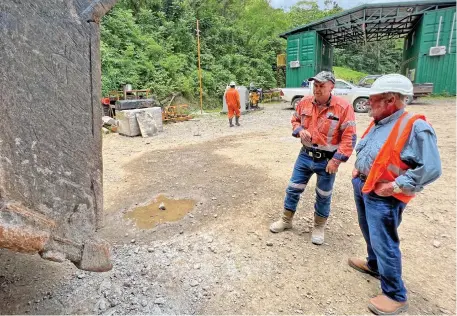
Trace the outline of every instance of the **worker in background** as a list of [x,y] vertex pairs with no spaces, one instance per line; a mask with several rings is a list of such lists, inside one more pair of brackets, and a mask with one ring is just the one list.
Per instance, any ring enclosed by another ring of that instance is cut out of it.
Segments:
[[380,279],[382,294],[370,299],[368,307],[375,314],[389,315],[399,313],[408,309],[407,294],[402,278],[402,268],[399,236],[397,231],[402,219],[402,214],[408,202],[428,184],[437,179],[441,174],[441,164],[434,130],[426,121],[424,116],[411,114],[405,111],[405,97],[413,94],[413,85],[409,79],[399,74],[383,75],[375,81],[370,89],[369,103],[370,113],[373,119],[356,147],[357,156],[352,181],[359,224],[367,245],[368,256],[366,260],[351,258],[347,262],[352,268]]
[[229,90],[227,91],[225,96],[228,109],[228,115],[230,126],[231,127],[233,127],[233,116],[235,116],[236,121],[235,125],[240,126],[239,121],[240,115],[241,117],[240,106],[240,99],[239,92],[236,90],[234,81],[231,81]]
[[331,72],[323,71],[308,80],[314,81],[313,88],[314,96],[304,97],[300,102],[291,120],[293,131],[292,135],[301,139],[302,147],[295,164],[291,178],[286,190],[283,213],[280,219],[270,226],[270,230],[275,233],[292,228],[292,221],[300,198],[313,174],[317,174],[316,197],[314,208],[314,228],[312,234],[312,243],[319,245],[324,244],[324,231],[330,212],[330,208],[333,186],[340,163],[348,161],[356,142],[356,129],[355,117],[352,105],[342,98],[331,94],[335,83],[335,78]]

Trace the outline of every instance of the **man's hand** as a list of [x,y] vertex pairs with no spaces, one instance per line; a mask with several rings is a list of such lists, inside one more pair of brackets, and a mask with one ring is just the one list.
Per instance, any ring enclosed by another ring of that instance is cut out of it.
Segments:
[[355,167],[352,172],[352,178],[355,178],[359,176],[359,172]]
[[339,164],[340,166],[341,161],[340,161],[336,159],[330,159],[328,163],[326,168],[326,172],[330,174],[336,174],[338,170]]
[[300,139],[301,137],[302,142],[309,142],[310,144],[311,140],[311,135],[307,130],[303,129],[299,132]]
[[392,196],[394,192],[394,182],[390,182],[386,183],[378,183],[375,185],[374,192],[376,194],[379,196],[385,197]]

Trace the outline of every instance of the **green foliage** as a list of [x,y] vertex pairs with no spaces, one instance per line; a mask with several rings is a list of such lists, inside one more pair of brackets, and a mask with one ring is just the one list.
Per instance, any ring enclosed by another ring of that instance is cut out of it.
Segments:
[[391,40],[389,41],[369,42],[364,45],[362,44],[352,44],[342,49],[340,48],[335,48],[334,53],[334,66],[339,66],[370,74],[379,74],[394,73],[399,71],[403,51],[398,41]]
[[252,82],[266,89],[277,87],[276,78],[272,66],[276,61],[276,54],[284,51],[286,42],[278,37],[278,34],[290,28],[291,24],[288,14],[282,10],[272,8],[267,0],[121,0],[110,13],[103,18],[101,26],[102,80],[103,93],[121,88],[125,84],[130,83],[135,88],[148,88],[161,99],[173,93],[180,93],[190,101],[197,103],[199,99],[199,86],[197,62],[196,20],[200,20],[201,40],[201,60],[205,106],[220,106],[226,85],[233,79],[239,85],[248,85]]
[[342,67],[338,67],[336,65],[333,69],[336,78],[341,79],[355,83],[355,84],[359,82],[360,80],[361,79],[367,75],[366,73],[355,71],[351,69]]
[[[276,55],[285,51],[286,41],[278,37],[279,34],[298,26],[317,20],[341,11],[336,2],[331,0],[325,0],[325,9],[319,9],[316,1],[300,1],[287,11],[272,8],[269,4],[269,0],[119,0],[118,4],[103,18],[101,26],[102,80],[103,95],[112,90],[120,89],[126,83],[132,84],[135,89],[150,89],[159,99],[163,99],[175,93],[180,93],[192,104],[199,104],[199,87],[197,53],[196,23],[199,19],[201,40],[201,60],[204,103],[206,108],[220,107],[226,85],[233,80],[239,85],[249,86],[251,82],[260,87],[267,89],[285,85],[285,78],[281,73],[278,77],[272,67],[276,62]],[[335,49],[335,65],[369,73],[379,73],[390,72],[398,63],[399,50],[392,41],[378,46],[370,44],[363,47],[352,46],[344,49]],[[346,71],[344,76],[353,76]]]

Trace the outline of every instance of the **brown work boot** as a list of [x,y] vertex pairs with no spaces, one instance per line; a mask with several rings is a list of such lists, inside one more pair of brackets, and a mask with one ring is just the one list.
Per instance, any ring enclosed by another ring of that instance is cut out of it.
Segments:
[[324,233],[325,227],[327,220],[327,218],[321,217],[315,214],[314,215],[314,227],[312,233],[312,243],[318,245],[322,245],[324,242]]
[[356,258],[349,258],[348,261],[348,265],[358,271],[364,273],[368,274],[378,279],[380,279],[379,273],[374,271],[369,268],[366,261]]
[[292,221],[294,214],[294,212],[288,210],[284,210],[281,219],[280,219],[272,224],[271,223],[270,230],[271,232],[276,233],[281,232],[287,229],[291,229],[292,227]]
[[381,294],[369,300],[368,307],[370,311],[377,315],[396,315],[402,312],[407,311],[408,307],[408,302],[399,302],[392,299],[383,294]]

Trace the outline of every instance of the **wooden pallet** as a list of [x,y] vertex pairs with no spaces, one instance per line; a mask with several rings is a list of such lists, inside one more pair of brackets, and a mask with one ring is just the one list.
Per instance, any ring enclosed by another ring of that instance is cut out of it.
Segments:
[[187,114],[188,110],[188,105],[186,104],[182,104],[184,105],[169,106],[165,107],[162,113],[162,120],[165,122],[179,122],[186,121],[193,118],[191,115]]

